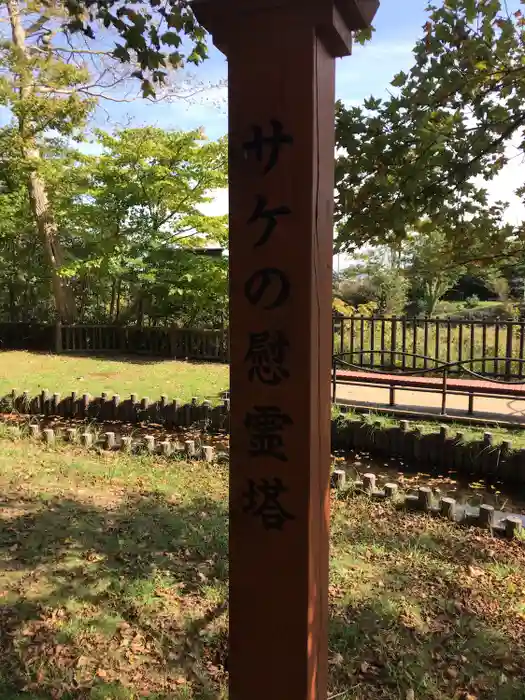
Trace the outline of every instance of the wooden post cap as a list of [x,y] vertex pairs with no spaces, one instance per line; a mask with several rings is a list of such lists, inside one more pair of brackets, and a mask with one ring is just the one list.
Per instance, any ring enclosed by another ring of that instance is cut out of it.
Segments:
[[369,27],[379,7],[380,0],[249,0],[193,0],[192,7],[199,22],[213,35],[214,43],[223,53],[228,54],[228,46],[239,27],[237,20],[244,26],[248,18],[258,13],[272,11],[277,16],[282,13],[292,12],[298,23],[310,19],[312,25],[316,27],[319,36],[333,57],[342,57],[351,53],[351,44],[352,32]]

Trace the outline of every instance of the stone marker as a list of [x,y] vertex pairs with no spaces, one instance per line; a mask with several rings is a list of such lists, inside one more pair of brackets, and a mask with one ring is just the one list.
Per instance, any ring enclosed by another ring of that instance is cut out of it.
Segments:
[[188,440],[184,442],[185,452],[188,458],[195,458],[196,454],[195,443],[196,442],[192,440]]
[[490,505],[486,504],[480,505],[479,518],[479,525],[482,527],[487,527],[491,528],[493,526],[494,518],[494,507]]
[[426,486],[418,487],[418,505],[420,509],[427,512],[430,511],[432,504],[432,489]]
[[112,450],[115,448],[116,444],[116,437],[114,432],[106,432],[105,434],[104,445],[104,449],[108,450]]
[[364,490],[368,493],[372,493],[376,486],[376,475],[372,473],[368,473],[363,475],[363,484]]
[[387,498],[392,499],[395,497],[398,492],[399,487],[398,484],[394,483],[387,483],[384,487],[385,495]]
[[150,454],[153,454],[155,451],[155,436],[151,436],[147,435],[149,436],[144,436],[144,443],[146,451]]
[[66,441],[71,443],[75,443],[77,439],[77,429],[75,428],[67,428],[65,432],[65,435]]
[[92,447],[94,439],[94,437],[92,433],[88,432],[85,432],[80,435],[81,444],[85,447],[88,448]]
[[212,462],[214,458],[214,448],[211,446],[203,446],[202,449],[202,457],[203,461],[210,462]]
[[172,451],[172,445],[170,441],[169,440],[165,440],[160,443],[160,447],[161,453],[164,457],[168,457],[171,455]]
[[440,511],[441,515],[451,520],[455,520],[456,510],[456,500],[452,498],[445,497],[440,499]]
[[336,489],[340,489],[344,487],[346,483],[346,472],[343,470],[333,470],[331,477],[331,486]]
[[112,397],[112,416],[113,420],[117,420],[119,411],[119,406],[121,402],[120,396],[116,394]]
[[517,536],[522,531],[523,527],[522,521],[520,517],[516,516],[509,516],[504,520],[505,528],[505,533],[507,537],[512,538]]
[[47,428],[42,431],[44,441],[48,444],[54,444],[55,442],[55,434],[53,429],[51,429]]
[[348,54],[353,30],[368,27],[378,6],[377,0],[196,0],[192,3],[199,20],[212,34],[215,44],[227,55],[229,72],[230,322],[231,459],[230,466],[230,645],[228,661],[231,700],[325,700],[327,693],[328,559],[330,456],[331,294],[333,231],[335,57]]
[[121,438],[120,447],[121,451],[126,452],[130,452],[132,447],[133,438],[130,436],[122,436]]

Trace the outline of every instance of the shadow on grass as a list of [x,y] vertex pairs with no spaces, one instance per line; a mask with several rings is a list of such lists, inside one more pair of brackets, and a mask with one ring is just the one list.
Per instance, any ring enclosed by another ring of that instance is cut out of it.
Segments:
[[204,498],[193,501],[190,506],[168,501],[163,495],[149,492],[109,507],[91,505],[74,500],[27,501],[4,501],[0,534],[0,697],[16,697],[15,692],[26,691],[19,697],[64,698],[222,698],[226,644],[227,523],[225,510],[216,502]]
[[[203,359],[191,359],[180,356],[175,357],[167,355],[152,355],[145,351],[137,350],[135,354],[128,351],[120,353],[116,350],[112,350],[105,352],[98,351],[92,352],[71,352],[65,351],[60,353],[60,357],[87,359],[95,361],[99,361],[125,363],[135,365],[151,365],[176,361],[183,362],[190,365],[202,366],[218,364],[228,364],[226,361],[219,358]],[[50,351],[28,350],[24,348],[0,348],[0,352],[26,352],[31,355],[42,356],[47,356],[57,354]]]
[[[105,504],[100,494],[94,503],[73,499],[3,499],[0,524],[0,698],[123,700],[144,697],[160,700],[206,700],[226,698],[227,512],[219,501],[203,497],[189,501],[152,491]],[[340,700],[405,700],[413,690],[415,700],[522,700],[525,696],[525,623],[516,613],[513,618],[503,597],[513,579],[505,578],[507,571],[520,576],[519,558],[511,546],[490,551],[492,540],[417,516],[376,512],[377,506],[358,499],[335,509],[334,520],[330,642],[330,693]],[[501,588],[484,573],[462,580],[457,563],[465,567],[501,566]]]
[[402,601],[379,595],[375,601],[345,606],[344,610],[333,610],[330,632],[331,668],[331,691],[342,700],[404,700],[412,697],[422,700],[522,700],[525,696],[525,661],[523,648],[496,625],[479,619],[476,615],[464,611],[455,618],[436,613],[433,617],[427,608],[410,599]]
[[525,572],[525,557],[522,543],[502,541],[472,528],[463,528],[418,514],[406,513],[358,498],[336,506],[333,528],[332,588],[330,640],[332,692],[341,700],[377,700],[414,698],[418,700],[523,700],[525,696],[525,613],[523,579]]

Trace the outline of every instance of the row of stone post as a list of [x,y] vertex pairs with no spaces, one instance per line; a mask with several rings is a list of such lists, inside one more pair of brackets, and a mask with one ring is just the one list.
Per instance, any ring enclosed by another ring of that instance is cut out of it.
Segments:
[[[449,497],[440,497],[435,500],[432,488],[425,486],[418,487],[416,495],[399,494],[399,485],[395,483],[386,483],[383,489],[376,488],[376,475],[372,473],[362,475],[362,479],[352,483],[354,490],[376,498],[396,499],[408,509],[437,514],[449,520],[456,521],[468,521],[470,524],[489,529],[499,534],[504,534],[510,538],[519,536],[523,528],[523,523],[520,517],[513,515],[509,515],[498,523],[495,522],[495,508],[488,504],[481,504],[476,516],[468,515],[462,507],[463,516],[461,519],[456,499]],[[335,470],[332,474],[332,487],[336,489],[343,489],[347,486],[346,472],[342,470]]]
[[208,400],[201,401],[196,396],[188,403],[182,403],[180,399],[170,400],[167,395],[162,395],[159,400],[152,401],[149,397],[139,398],[138,394],[131,394],[129,398],[123,399],[118,395],[111,396],[104,392],[99,396],[94,397],[87,393],[81,394],[74,392],[64,397],[59,393],[50,394],[47,390],[43,390],[38,396],[31,396],[27,390],[20,394],[17,389],[12,389],[9,395],[4,397],[5,409],[31,415],[59,416],[65,418],[93,418],[100,422],[109,421],[118,421],[135,423],[150,422],[157,422],[170,427],[188,427],[194,424],[205,424],[216,430],[228,429],[229,399],[224,399],[220,405],[213,406]]
[[[148,435],[137,441],[131,436],[118,437],[114,432],[105,432],[100,441],[93,432],[80,432],[75,428],[67,428],[63,434],[64,441],[72,443],[80,443],[83,447],[88,448],[99,446],[106,450],[111,451],[119,450],[123,452],[131,452],[136,449],[151,454],[159,454],[166,457],[176,454],[183,455],[189,459],[200,459],[207,462],[212,462],[216,456],[213,446],[197,446],[194,440],[186,440],[183,445],[167,440],[158,441],[154,436]],[[31,436],[35,439],[42,439],[46,444],[53,445],[60,437],[53,428],[40,429],[38,425],[32,424],[30,428]]]

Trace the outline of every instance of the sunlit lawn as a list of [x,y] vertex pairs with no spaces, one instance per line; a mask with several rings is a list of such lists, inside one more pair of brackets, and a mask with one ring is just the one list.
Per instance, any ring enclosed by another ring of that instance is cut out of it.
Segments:
[[[3,494],[0,525],[0,698],[103,699],[209,700],[227,698],[227,466],[182,463],[176,460],[83,452],[72,445],[48,449],[27,439],[0,439],[0,487]],[[442,521],[397,512],[391,505],[341,497],[333,502],[330,602],[330,695],[344,700],[494,700],[522,700],[525,696],[525,556],[523,544],[497,540],[475,529],[465,530]]]
[[0,395],[4,395],[12,389],[27,390],[34,395],[45,389],[64,395],[73,391],[98,395],[103,391],[125,397],[133,393],[155,400],[163,394],[184,400],[196,397],[216,402],[220,391],[228,388],[228,365],[200,363],[137,357],[127,358],[94,357],[41,354],[18,351],[0,352]]

